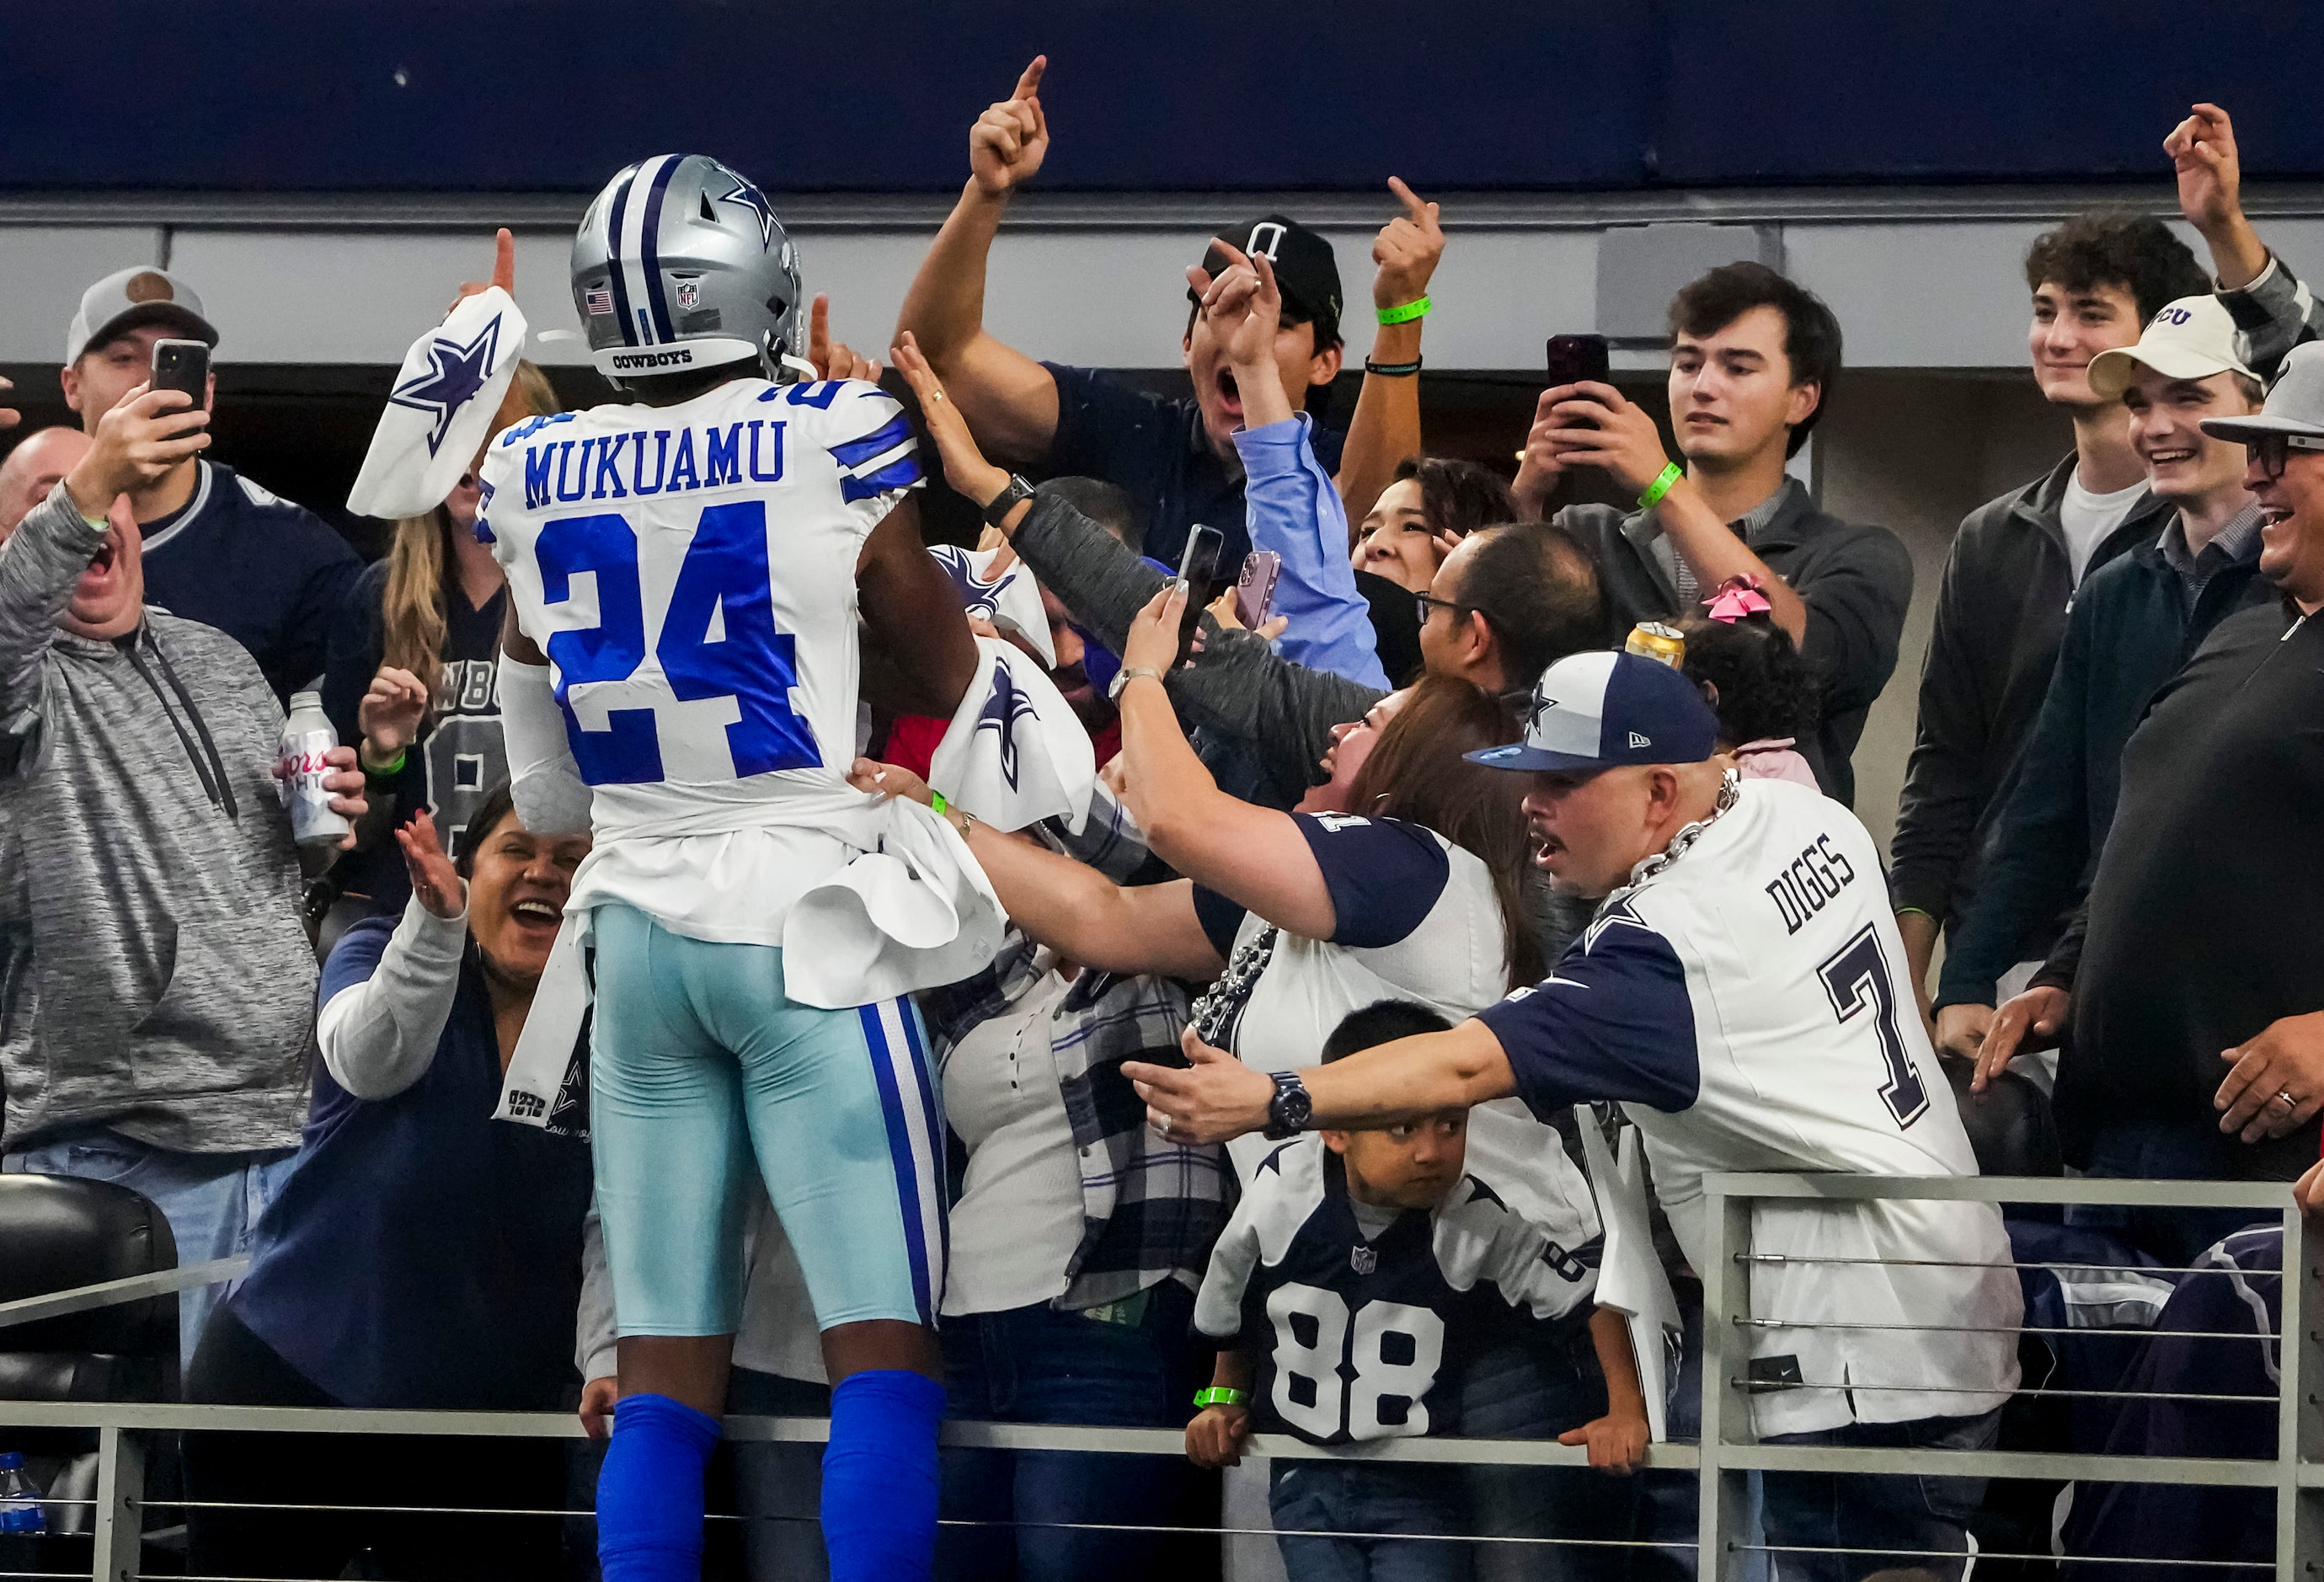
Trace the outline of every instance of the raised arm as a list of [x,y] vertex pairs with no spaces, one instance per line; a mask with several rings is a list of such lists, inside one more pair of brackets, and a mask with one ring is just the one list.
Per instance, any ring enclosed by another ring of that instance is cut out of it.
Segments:
[[[1208,980],[1225,965],[1200,926],[1189,881],[1134,887],[1121,887],[1093,869],[1048,850],[1027,837],[998,831],[950,808],[945,815],[964,837],[1013,923],[1028,936],[1081,964],[1102,970]],[[858,758],[847,776],[851,784],[866,792],[931,801],[925,781],[899,766]]]
[[2240,206],[2240,157],[2228,114],[2216,105],[2198,103],[2164,142],[2164,152],[2172,159],[2183,217],[2203,236],[2210,254],[2218,297],[2247,339],[2249,365],[2264,381],[2273,381],[2286,353],[2294,346],[2324,333],[2324,310],[2307,286],[2260,239]]
[[1132,627],[1123,653],[1124,673],[1132,678],[1119,694],[1128,806],[1146,835],[1149,848],[1178,872],[1291,932],[1314,939],[1333,939],[1337,930],[1336,909],[1322,867],[1290,814],[1245,802],[1220,790],[1182,732],[1159,677],[1175,660],[1179,623],[1187,596],[1175,586],[1157,596]]
[[[402,1092],[421,1078],[433,1063],[458,989],[459,971],[467,932],[465,885],[441,851],[429,814],[422,809],[407,827],[396,830],[412,881],[412,893],[394,930],[376,954],[359,965],[332,961],[332,976],[368,964],[369,976],[330,992],[317,1022],[317,1038],[326,1068],[338,1084],[358,1100],[381,1100]],[[370,942],[360,937],[350,948]]]
[[899,311],[898,336],[909,330],[948,385],[974,431],[993,454],[1023,464],[1036,464],[1047,456],[1058,421],[1058,396],[1054,378],[1038,363],[991,337],[982,325],[989,252],[1015,190],[1039,171],[1048,145],[1048,130],[1038,91],[1047,63],[1042,55],[1028,65],[1010,97],[990,106],[973,126],[970,136],[971,178],[925,257]]
[[[1342,451],[1337,483],[1349,523],[1361,521],[1390,482],[1398,461],[1423,450],[1417,369],[1421,356],[1423,317],[1379,325]],[[1444,245],[1435,202],[1423,202],[1399,178],[1390,177],[1388,184],[1405,209],[1377,235],[1372,254],[1377,267],[1372,293],[1377,312],[1388,313],[1422,302]],[[1373,367],[1410,370],[1406,373],[1375,373]]]
[[883,518],[866,541],[857,571],[860,604],[870,634],[910,690],[910,711],[940,718],[952,716],[977,670],[977,649],[959,598],[940,564],[927,552],[919,532],[918,503],[908,495]]

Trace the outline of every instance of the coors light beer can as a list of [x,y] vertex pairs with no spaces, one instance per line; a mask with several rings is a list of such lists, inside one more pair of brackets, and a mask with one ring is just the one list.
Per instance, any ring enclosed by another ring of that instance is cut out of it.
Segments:
[[281,793],[291,818],[294,838],[300,847],[336,848],[351,827],[346,819],[332,810],[323,780],[329,767],[327,754],[338,745],[336,733],[322,708],[318,691],[307,690],[294,693],[279,746]]

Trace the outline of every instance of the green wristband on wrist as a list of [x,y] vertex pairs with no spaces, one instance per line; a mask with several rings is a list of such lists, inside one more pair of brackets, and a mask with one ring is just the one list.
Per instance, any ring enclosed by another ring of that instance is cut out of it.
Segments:
[[1197,1391],[1193,1402],[1199,1408],[1206,1408],[1214,1405],[1243,1405],[1249,1401],[1249,1392],[1240,1389],[1214,1386]]
[[1428,296],[1424,295],[1416,301],[1390,308],[1378,310],[1377,315],[1379,323],[1383,326],[1401,324],[1420,319],[1431,311],[1432,302]]
[[367,763],[361,765],[367,779],[376,781],[384,781],[396,775],[405,767],[409,749],[400,749],[392,761],[382,766],[374,768]]
[[1683,474],[1683,468],[1676,463],[1667,463],[1664,469],[1638,497],[1637,505],[1640,510],[1651,509],[1662,500]]
[[931,800],[930,805],[933,811],[940,817],[947,811],[948,804],[942,793],[935,791],[931,787]]

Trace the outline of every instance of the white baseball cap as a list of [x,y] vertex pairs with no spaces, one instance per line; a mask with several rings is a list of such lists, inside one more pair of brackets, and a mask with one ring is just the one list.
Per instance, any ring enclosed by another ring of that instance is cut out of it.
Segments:
[[2095,393],[2106,400],[2117,399],[2135,377],[2135,367],[2142,365],[2171,379],[2199,379],[2231,372],[2258,379],[2243,357],[2244,339],[2228,310],[2211,294],[2173,300],[2156,312],[2134,347],[2107,349],[2091,359],[2088,370],[2089,383]]
[[2288,353],[2260,413],[2242,417],[2203,419],[2200,427],[2210,437],[2246,443],[2272,433],[2286,436],[2303,450],[2324,449],[2324,445],[2300,442],[2324,439],[2324,342],[2310,342],[2295,347]]
[[64,360],[69,366],[93,347],[128,330],[154,323],[166,324],[181,331],[187,338],[199,339],[215,347],[221,337],[204,315],[201,299],[188,282],[166,271],[149,266],[135,266],[107,275],[87,289],[69,326]]

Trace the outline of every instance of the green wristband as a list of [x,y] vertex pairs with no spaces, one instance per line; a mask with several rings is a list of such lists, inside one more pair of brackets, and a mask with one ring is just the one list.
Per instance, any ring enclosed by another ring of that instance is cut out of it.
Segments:
[[935,791],[931,787],[931,809],[939,818],[946,812],[948,804],[942,793]]
[[1428,296],[1425,295],[1416,301],[1390,308],[1379,310],[1377,315],[1379,323],[1383,326],[1396,325],[1417,319],[1425,316],[1431,310],[1432,301]]
[[1243,1405],[1249,1401],[1249,1392],[1240,1389],[1213,1386],[1197,1391],[1193,1402],[1199,1408],[1206,1408],[1214,1405]]
[[1676,462],[1667,463],[1664,469],[1638,497],[1637,505],[1640,510],[1651,509],[1662,500],[1679,479],[1684,476],[1682,467]]
[[368,781],[385,781],[400,773],[406,764],[409,749],[400,749],[392,760],[383,767],[374,768],[366,764],[362,766]]

